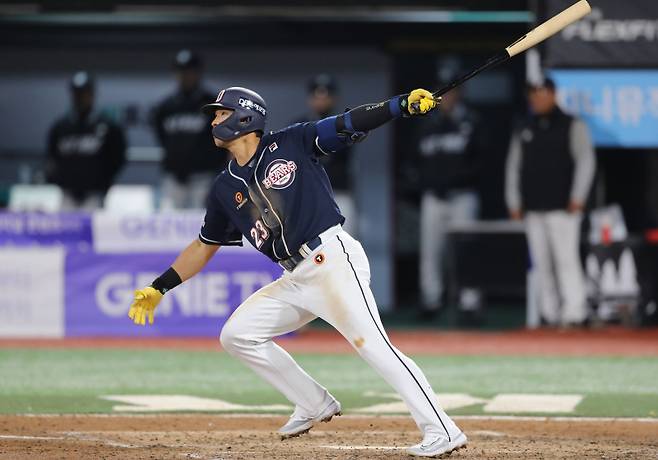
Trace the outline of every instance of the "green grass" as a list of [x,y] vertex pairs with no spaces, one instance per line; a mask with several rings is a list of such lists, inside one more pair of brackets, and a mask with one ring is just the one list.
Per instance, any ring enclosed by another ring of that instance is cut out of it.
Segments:
[[[0,353],[0,413],[73,413],[110,412],[116,403],[99,399],[101,395],[142,394],[180,394],[222,399],[233,403],[250,404],[288,404],[283,397],[239,362],[223,353],[213,352],[149,350],[68,350],[2,349]],[[468,356],[440,357],[418,356],[416,360],[438,393],[463,393],[485,398],[501,393],[580,394],[585,396],[573,415],[584,416],[629,416],[658,417],[658,359],[634,357],[472,357]],[[318,355],[302,354],[295,357],[307,371],[340,398],[347,410],[392,400],[384,397],[363,397],[366,391],[391,393],[390,387],[356,355]],[[454,414],[481,414],[483,404],[452,410]]]

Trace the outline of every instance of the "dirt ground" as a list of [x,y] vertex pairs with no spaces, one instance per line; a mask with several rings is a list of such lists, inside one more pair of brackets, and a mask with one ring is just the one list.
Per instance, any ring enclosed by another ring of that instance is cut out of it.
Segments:
[[[120,416],[109,415],[19,416],[0,416],[0,459],[245,459],[408,459],[403,448],[419,441],[419,433],[409,417],[368,417],[346,416],[336,418],[328,424],[320,424],[303,437],[280,441],[274,431],[286,420],[282,417],[259,416],[193,415],[168,414],[164,415]],[[456,418],[469,437],[468,448],[453,454],[450,460],[483,459],[658,459],[658,422],[637,420],[515,419]]]

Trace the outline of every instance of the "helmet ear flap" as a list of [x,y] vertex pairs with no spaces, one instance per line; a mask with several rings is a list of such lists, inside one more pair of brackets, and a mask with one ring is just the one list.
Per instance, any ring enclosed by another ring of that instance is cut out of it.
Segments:
[[253,118],[252,116],[248,115],[247,116],[241,117],[240,116],[239,123],[242,125],[246,126],[250,124]]

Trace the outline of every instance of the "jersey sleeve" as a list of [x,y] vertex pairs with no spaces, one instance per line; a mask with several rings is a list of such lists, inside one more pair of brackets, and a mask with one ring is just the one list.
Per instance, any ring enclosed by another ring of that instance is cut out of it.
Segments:
[[[308,122],[297,123],[285,128],[282,132],[286,137],[303,146],[303,151],[309,155],[316,156],[322,156],[330,154],[338,149],[327,149],[320,140],[322,136],[318,128],[319,121],[312,121]],[[335,138],[336,134],[334,129],[333,135]]]
[[211,245],[230,246],[243,246],[242,234],[227,216],[218,200],[214,196],[214,188],[208,199],[206,212],[203,224],[199,234],[199,240],[205,244]]

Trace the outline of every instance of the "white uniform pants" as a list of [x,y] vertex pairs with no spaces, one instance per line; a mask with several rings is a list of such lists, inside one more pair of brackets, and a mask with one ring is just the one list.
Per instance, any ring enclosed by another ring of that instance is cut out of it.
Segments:
[[445,253],[445,245],[449,223],[463,223],[476,220],[479,208],[479,201],[476,193],[468,191],[452,192],[446,199],[438,198],[435,194],[428,192],[424,193],[421,200],[420,217],[420,282],[423,303],[425,307],[431,309],[438,308],[444,291],[443,278],[443,268]]
[[528,212],[526,218],[527,236],[533,268],[536,270],[539,287],[540,310],[544,319],[550,324],[583,322],[587,315],[585,282],[579,252],[581,214],[572,214],[565,211],[551,211],[549,212]]
[[161,184],[161,190],[160,209],[165,210],[190,208],[195,209],[204,209],[206,206],[206,198],[209,192],[213,180],[215,176],[213,173],[196,173],[191,175],[186,183],[180,183],[173,175],[167,174],[163,177]]
[[240,359],[282,393],[295,405],[297,413],[313,417],[327,404],[328,391],[304,371],[285,350],[273,342],[272,338],[295,330],[319,316],[336,328],[355,349],[404,399],[421,432],[456,436],[460,431],[439,405],[436,396],[426,378],[416,364],[392,345],[382,325],[374,298],[369,287],[370,277],[369,263],[361,245],[337,225],[320,236],[324,243],[291,272],[285,272],[282,277],[253,294],[230,316],[221,333],[220,340],[225,350]]

